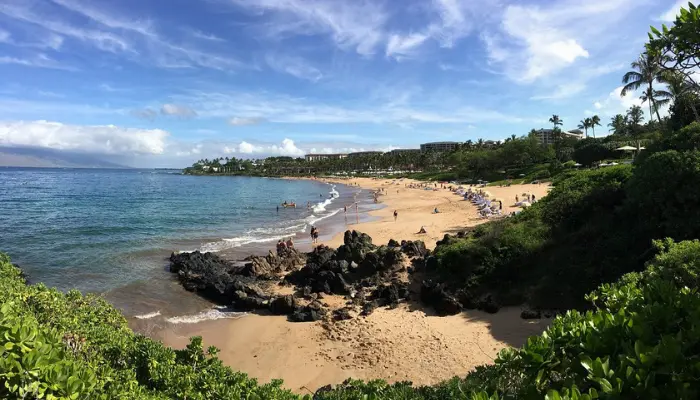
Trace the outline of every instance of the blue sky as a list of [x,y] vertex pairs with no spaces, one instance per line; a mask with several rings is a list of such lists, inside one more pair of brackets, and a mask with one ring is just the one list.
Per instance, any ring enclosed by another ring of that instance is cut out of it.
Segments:
[[575,128],[579,120],[596,113],[604,120],[638,102],[638,93],[619,98],[621,76],[641,50],[649,27],[670,20],[685,1],[649,0],[218,0],[2,0],[0,8],[0,145],[42,147],[95,154],[136,166],[185,166],[200,158],[220,156],[261,157],[268,155],[302,155],[307,152],[345,151],[415,147],[424,141],[499,139],[549,125],[547,121],[552,114],[560,115],[567,130]]

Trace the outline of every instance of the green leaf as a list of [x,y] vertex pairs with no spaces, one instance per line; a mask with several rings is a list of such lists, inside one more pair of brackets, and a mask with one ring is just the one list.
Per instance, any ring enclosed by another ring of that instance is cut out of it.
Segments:
[[561,396],[560,395],[556,390],[550,389],[549,391],[548,389],[546,396],[545,395],[545,400],[561,400]]

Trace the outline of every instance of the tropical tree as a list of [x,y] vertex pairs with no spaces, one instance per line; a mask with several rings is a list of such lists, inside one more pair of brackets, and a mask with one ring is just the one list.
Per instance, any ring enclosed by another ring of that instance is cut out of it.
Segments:
[[668,105],[672,100],[675,106],[676,105],[682,102],[687,103],[690,107],[696,120],[700,121],[700,116],[696,107],[697,95],[691,82],[680,72],[670,70],[672,71],[664,71],[664,79],[667,86],[667,90],[662,92],[660,97],[664,97],[657,102],[659,106]]
[[560,144],[561,130],[557,127],[564,124],[558,115],[553,115],[548,121],[553,124],[553,130],[552,134],[554,138],[555,146],[555,154],[557,159],[561,158],[560,157]]
[[593,115],[590,119],[590,126],[592,129],[594,139],[595,137],[595,126],[601,126],[600,121],[601,123],[600,117],[597,115]]
[[637,105],[633,105],[627,112],[627,120],[629,124],[633,134],[636,134],[639,130],[639,128],[644,119],[643,111],[641,107]]
[[621,92],[621,96],[625,96],[628,92],[636,90],[643,86],[646,86],[645,91],[642,97],[644,102],[649,102],[650,120],[654,110],[660,123],[661,119],[656,102],[657,98],[653,86],[655,82],[663,82],[664,78],[658,57],[645,52],[635,61],[630,64],[633,70],[628,72],[623,76],[622,81],[625,85]]
[[579,129],[583,129],[585,132],[585,137],[587,138],[588,136],[587,131],[590,126],[591,121],[590,118],[586,118],[582,120],[581,120],[578,126]]
[[[697,80],[697,72],[700,68],[700,9],[689,2],[687,8],[681,8],[673,24],[670,28],[664,24],[660,30],[652,26],[649,35],[649,41],[646,45],[646,52],[652,55],[657,62],[660,69],[666,74],[670,73],[679,74],[692,91],[696,91],[700,86]],[[695,112],[695,119],[700,122],[700,116]]]
[[613,133],[620,135],[624,133],[626,128],[627,121],[625,115],[621,114],[618,114],[611,118],[611,122],[608,125]]
[[563,125],[563,122],[558,115],[553,115],[549,120],[549,122],[553,124],[553,128],[557,129],[557,126]]

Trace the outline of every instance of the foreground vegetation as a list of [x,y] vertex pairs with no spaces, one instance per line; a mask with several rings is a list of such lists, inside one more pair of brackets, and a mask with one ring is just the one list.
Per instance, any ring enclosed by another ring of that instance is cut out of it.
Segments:
[[[658,252],[643,272],[624,275],[618,283],[603,285],[586,298],[595,310],[582,313],[571,311],[555,319],[544,334],[532,338],[520,349],[503,349],[493,365],[480,367],[468,375],[432,386],[414,388],[408,383],[387,384],[381,381],[368,382],[352,381],[314,396],[318,399],[526,399],[531,398],[568,399],[623,398],[656,399],[693,399],[700,395],[700,355],[697,350],[700,343],[700,296],[698,289],[700,270],[700,241],[676,242],[667,240],[654,243]],[[7,399],[38,398],[59,399],[295,399],[299,397],[280,387],[281,382],[263,385],[222,365],[213,347],[203,352],[200,338],[194,338],[185,350],[173,350],[129,330],[123,317],[102,299],[73,292],[64,294],[40,285],[27,286],[18,270],[3,255],[0,264],[0,300],[0,397]]]

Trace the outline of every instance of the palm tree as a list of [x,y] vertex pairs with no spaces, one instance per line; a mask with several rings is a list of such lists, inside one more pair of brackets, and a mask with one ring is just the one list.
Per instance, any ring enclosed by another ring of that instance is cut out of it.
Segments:
[[558,115],[553,115],[549,120],[550,123],[552,123],[554,128],[556,129],[557,126],[562,125],[563,125],[563,122]]
[[590,127],[592,128],[593,134],[593,138],[595,138],[595,126],[601,126],[600,121],[600,119],[598,115],[595,115],[590,118]]
[[578,124],[578,129],[582,129],[585,131],[585,135],[586,139],[588,137],[587,132],[587,130],[590,126],[590,118],[586,118],[586,119],[580,121],[579,126]]
[[613,131],[613,134],[622,134],[625,130],[626,123],[626,119],[624,115],[620,114],[618,114],[611,118],[611,122],[607,125],[611,128],[610,131]]
[[643,111],[641,107],[637,105],[633,105],[627,112],[627,119],[629,123],[633,128],[637,128],[643,122],[644,118]]
[[630,91],[638,90],[642,85],[646,85],[645,94],[642,96],[649,102],[650,118],[654,109],[659,121],[661,120],[656,103],[656,98],[653,87],[654,82],[664,82],[664,76],[659,61],[652,56],[645,52],[635,61],[631,63],[632,71],[627,72],[623,77],[622,81],[625,85],[621,92],[621,96],[625,96]]
[[690,106],[695,117],[696,121],[700,121],[700,116],[695,105],[695,95],[692,84],[687,80],[683,74],[676,71],[666,71],[664,74],[664,81],[667,85],[667,90],[659,92],[659,96],[661,99],[657,100],[658,107],[669,104],[671,100],[675,103],[686,100]]

